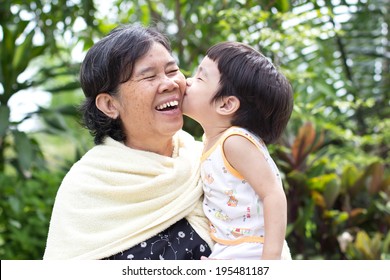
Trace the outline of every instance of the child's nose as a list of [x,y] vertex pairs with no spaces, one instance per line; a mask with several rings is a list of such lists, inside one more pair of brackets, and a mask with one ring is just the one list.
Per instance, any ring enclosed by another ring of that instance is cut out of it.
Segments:
[[193,81],[193,78],[187,78],[186,81],[187,86],[191,86]]

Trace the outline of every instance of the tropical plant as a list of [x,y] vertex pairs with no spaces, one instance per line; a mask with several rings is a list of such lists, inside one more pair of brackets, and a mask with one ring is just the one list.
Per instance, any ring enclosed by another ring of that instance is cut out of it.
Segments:
[[[286,141],[277,146],[274,153],[285,176],[286,189],[288,200],[289,225],[287,237],[292,250],[297,258],[310,259],[318,258],[329,259],[351,259],[360,257],[364,258],[369,255],[361,253],[361,238],[369,239],[368,235],[363,237],[361,232],[368,232],[376,237],[372,240],[377,246],[370,251],[369,258],[385,258],[388,253],[388,242],[383,246],[379,246],[382,237],[388,233],[390,226],[390,176],[384,172],[384,164],[380,162],[364,163],[357,166],[351,163],[343,167],[333,167],[332,160],[324,155],[323,151],[332,145],[339,145],[339,141],[327,141],[323,131],[318,133],[312,123],[305,123],[291,143]],[[344,233],[349,233],[352,239],[343,242],[351,243],[355,239],[355,246],[349,245],[347,252],[339,239]]]
[[39,142],[36,132],[22,130],[19,125],[30,119],[35,119],[38,115],[43,121],[38,131],[50,133],[69,139],[69,131],[65,116],[76,116],[76,111],[73,104],[67,104],[52,108],[39,108],[35,111],[27,113],[21,120],[11,120],[10,100],[19,93],[24,92],[33,95],[35,90],[47,90],[52,94],[59,92],[70,92],[79,87],[76,78],[78,64],[71,61],[70,50],[65,43],[76,44],[71,41],[66,42],[66,38],[75,34],[74,27],[76,20],[82,17],[85,22],[93,26],[93,19],[90,15],[91,1],[83,1],[83,5],[76,5],[68,1],[12,1],[6,0],[1,2],[0,11],[0,168],[0,259],[38,259],[42,257],[47,231],[55,194],[64,172],[60,169],[53,169],[45,154],[45,145]]
[[357,232],[356,237],[354,242],[350,241],[346,246],[346,255],[348,259],[357,260],[365,259],[370,260],[376,260],[383,259],[390,260],[390,232],[386,235],[379,233],[374,233],[372,237],[371,237],[363,230]]

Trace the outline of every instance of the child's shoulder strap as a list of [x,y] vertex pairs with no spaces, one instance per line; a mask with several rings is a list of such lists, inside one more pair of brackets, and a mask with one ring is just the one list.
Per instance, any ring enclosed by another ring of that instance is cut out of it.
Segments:
[[238,135],[243,137],[250,141],[251,142],[257,147],[261,150],[263,150],[263,147],[264,143],[261,138],[258,137],[254,134],[247,130],[247,129],[235,126],[234,126],[230,128],[229,128],[220,139],[220,142],[223,146],[223,144],[227,138],[234,135]]

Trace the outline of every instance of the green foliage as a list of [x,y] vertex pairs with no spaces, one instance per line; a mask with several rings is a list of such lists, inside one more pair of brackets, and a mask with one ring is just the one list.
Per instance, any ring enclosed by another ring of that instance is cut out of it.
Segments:
[[380,233],[373,233],[372,239],[364,230],[357,232],[355,241],[347,244],[346,250],[346,254],[348,257],[348,259],[357,260],[363,259],[370,260],[376,260],[380,259],[385,260],[390,260],[390,233],[387,233],[387,236]]
[[60,182],[63,173],[51,173],[46,170],[34,171],[34,177],[27,180],[13,176],[8,176],[4,174],[0,174],[0,181],[2,197],[0,201],[0,259],[42,259],[52,207],[56,190],[55,186]]
[[[384,163],[377,161],[372,163],[339,165],[333,168],[327,155],[321,155],[321,150],[327,149],[332,143],[326,142],[323,133],[317,133],[312,123],[304,123],[291,143],[286,141],[275,149],[274,154],[284,174],[289,207],[289,223],[287,239],[296,258],[309,259],[384,259],[388,254],[388,241],[382,241],[383,237],[388,233],[390,226],[390,175],[385,173]],[[342,237],[346,234],[350,235],[350,239]],[[369,250],[365,247],[372,245]],[[373,236],[371,240],[369,235]],[[344,249],[348,246],[348,250]]]
[[[72,156],[72,162],[80,156],[79,151],[84,143],[78,132],[70,130],[69,122],[79,118],[74,104],[62,104],[54,108],[40,108],[36,111],[29,113],[20,121],[12,121],[9,100],[23,90],[44,88],[52,94],[70,93],[79,87],[76,77],[79,67],[78,63],[72,61],[69,46],[78,42],[66,42],[65,34],[75,36],[73,29],[76,19],[83,18],[84,22],[94,26],[92,14],[94,7],[92,1],[84,1],[82,6],[76,5],[68,1],[5,1],[1,2],[0,10],[0,158],[0,259],[42,259],[54,197],[65,171],[61,169],[64,165],[64,158],[61,159],[62,163],[53,170],[53,159],[45,155],[46,143],[39,142],[40,137],[35,137],[33,133],[20,130],[19,125],[29,119],[40,117],[40,130],[47,134],[55,134],[63,142],[65,138],[82,141],[71,148],[79,154]],[[67,145],[60,143],[56,145],[63,148]],[[54,153],[58,154],[58,148]]]
[[[39,115],[43,112],[51,111],[52,113],[42,117],[49,121],[48,115],[52,115],[50,125],[64,130],[64,127],[60,128],[61,122],[64,114],[56,114],[56,110],[48,109],[42,109],[26,115],[24,119],[13,123],[10,119],[11,113],[8,103],[10,99],[22,90],[44,87],[52,93],[71,91],[80,87],[75,78],[79,66],[71,62],[69,50],[64,49],[64,35],[58,35],[66,33],[74,36],[73,25],[78,17],[83,16],[84,21],[93,25],[92,19],[88,11],[68,1],[58,1],[54,2],[42,1],[7,1],[2,2],[0,10],[0,23],[2,39],[0,43],[0,164],[0,172],[6,172],[9,164],[17,171],[19,176],[26,178],[30,177],[32,163],[42,161],[42,157],[39,153],[39,145],[30,135],[19,130],[18,125],[26,120]],[[88,6],[93,11],[92,1],[83,1],[84,7]],[[10,155],[16,160],[8,159],[7,150]],[[78,116],[73,111],[72,116]]]

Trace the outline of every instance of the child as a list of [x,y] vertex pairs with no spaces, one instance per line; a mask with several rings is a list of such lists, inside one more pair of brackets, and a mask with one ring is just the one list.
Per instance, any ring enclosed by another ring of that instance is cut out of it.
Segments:
[[194,77],[187,79],[187,88],[182,105],[183,113],[200,123],[204,131],[204,149],[202,157],[201,174],[204,186],[204,211],[210,222],[210,233],[216,243],[210,258],[221,259],[291,259],[285,237],[287,218],[287,202],[278,170],[265,145],[277,141],[286,126],[293,108],[293,92],[288,80],[261,54],[245,44],[234,42],[224,42],[211,47],[207,52]]

